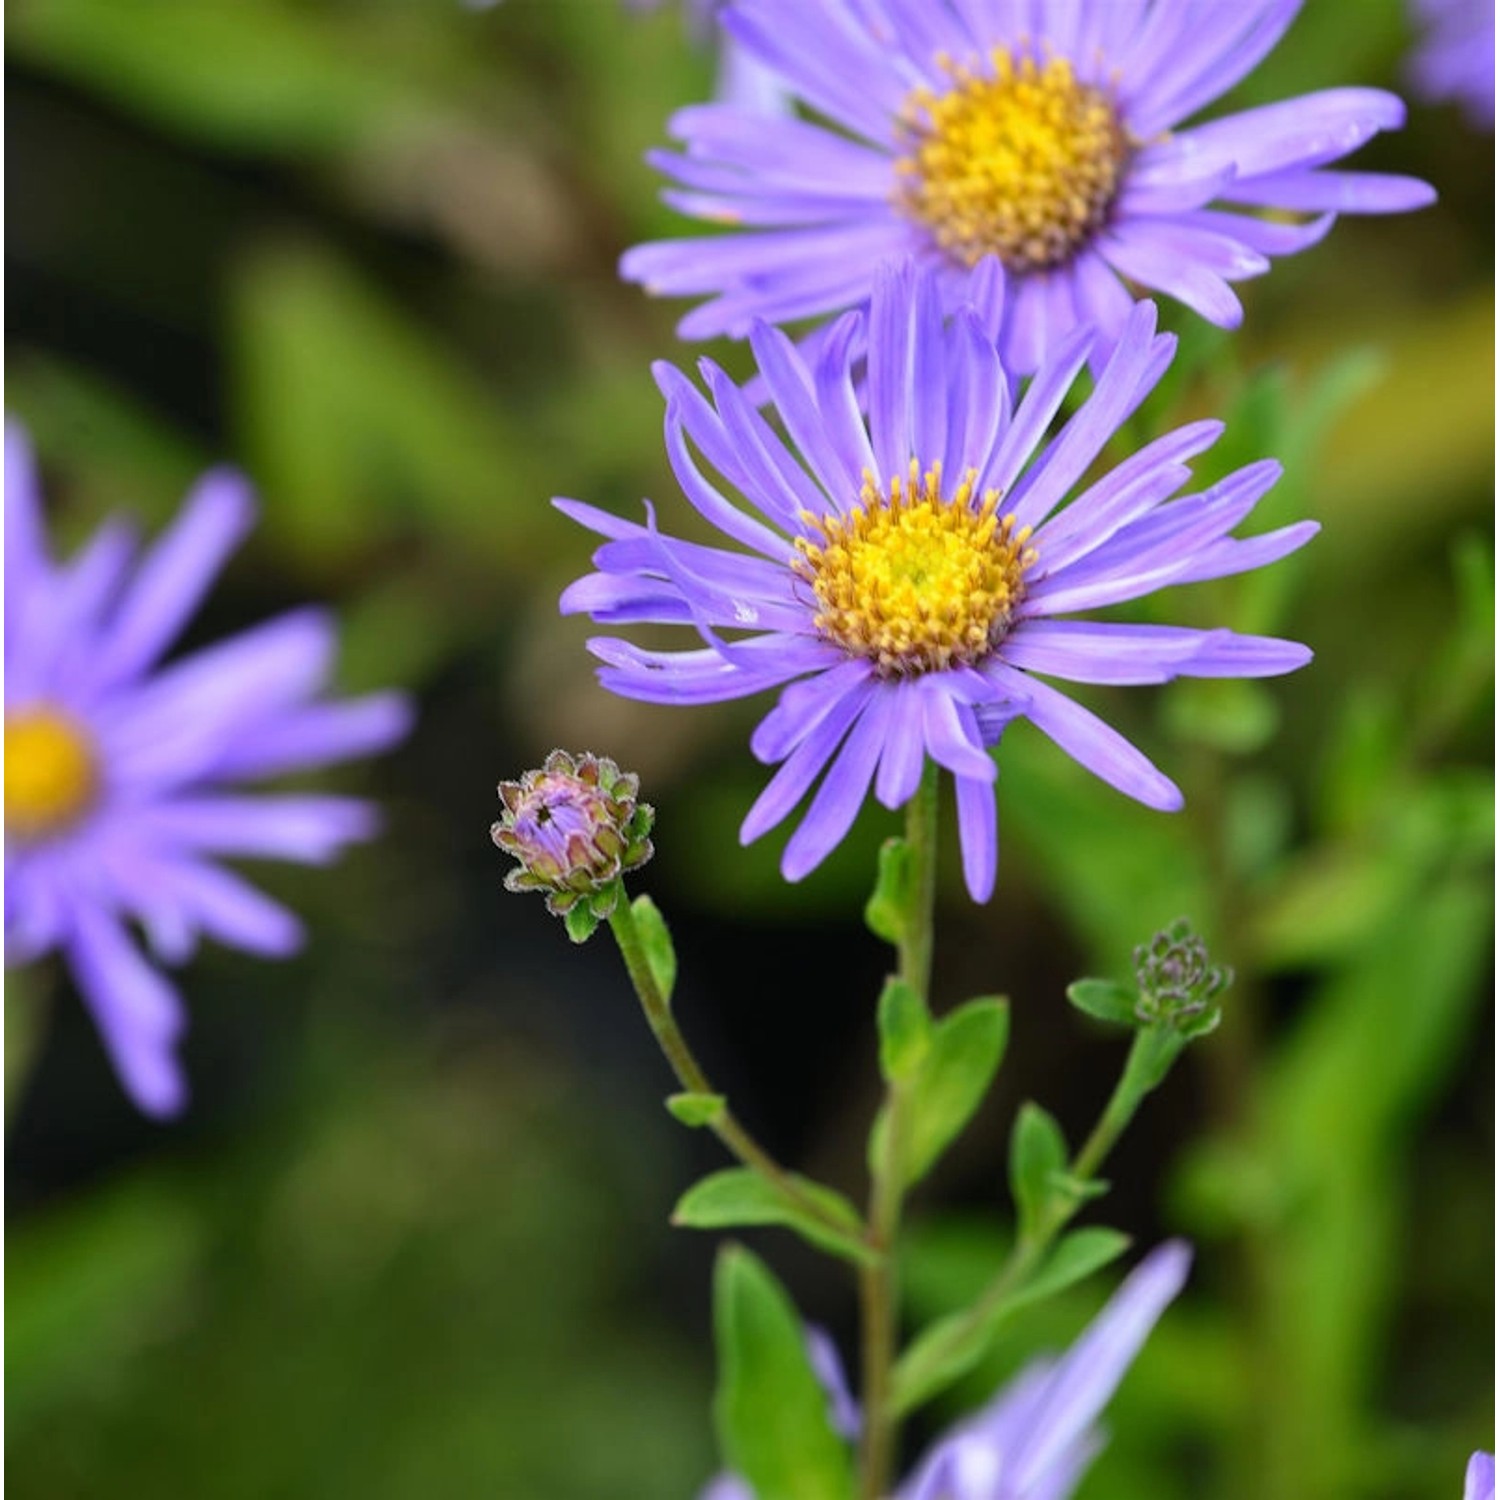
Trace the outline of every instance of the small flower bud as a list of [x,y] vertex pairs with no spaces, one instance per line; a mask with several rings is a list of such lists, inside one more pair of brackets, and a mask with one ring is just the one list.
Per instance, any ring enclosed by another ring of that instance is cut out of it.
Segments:
[[1232,968],[1211,964],[1205,942],[1194,933],[1185,917],[1136,948],[1133,955],[1139,995],[1134,1012],[1143,1025],[1168,1024],[1188,1038],[1211,1031],[1220,1021],[1220,1008],[1212,1002],[1234,981]]
[[619,895],[621,875],[644,864],[654,852],[648,836],[655,816],[651,805],[637,801],[639,777],[621,771],[612,760],[586,753],[576,756],[555,749],[539,770],[528,771],[519,781],[499,783],[498,791],[504,810],[490,830],[494,844],[520,861],[504,878],[507,890],[541,890],[550,913],[567,918],[569,934],[579,942],[612,912]]

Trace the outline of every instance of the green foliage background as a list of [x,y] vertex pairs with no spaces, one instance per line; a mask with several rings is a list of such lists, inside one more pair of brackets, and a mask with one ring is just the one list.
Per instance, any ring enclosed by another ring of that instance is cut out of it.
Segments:
[[[11,71],[10,405],[36,436],[63,537],[122,507],[160,525],[195,471],[225,457],[255,477],[265,518],[201,625],[207,636],[311,597],[341,609],[347,688],[406,684],[421,696],[423,724],[400,754],[339,776],[387,804],[388,835],[334,872],[267,871],[267,883],[309,915],[313,946],[283,967],[209,952],[187,972],[197,1104],[180,1127],[146,1127],[120,1101],[65,980],[48,969],[12,976],[8,1005],[7,1475],[22,1496],[685,1497],[709,1470],[708,1237],[670,1233],[664,1216],[681,1187],[719,1160],[658,1107],[666,1080],[602,942],[576,954],[537,904],[504,897],[486,836],[492,786],[559,744],[597,749],[640,771],[660,814],[657,861],[642,878],[679,930],[682,1014],[750,1121],[819,1175],[857,1193],[876,1076],[872,1013],[883,955],[857,919],[887,817],[873,811],[829,866],[795,889],[776,876],[776,839],[741,853],[734,832],[762,777],[743,744],[760,704],[680,713],[606,698],[556,600],[590,545],[544,502],[562,493],[625,509],[649,493],[679,522],[648,360],[684,358],[666,308],[615,281],[618,251],[671,225],[640,154],[712,79],[674,15],[631,19],[611,0],[517,0],[485,13],[442,0],[13,0],[6,19]],[[937,982],[939,999],[1002,989],[1013,998],[1012,1054],[977,1130],[924,1188],[907,1282],[915,1318],[957,1307],[1001,1251],[1005,1129],[1025,1096],[1082,1130],[1106,1090],[1116,1054],[1061,999],[1076,972],[1125,977],[1131,945],[1187,912],[1240,973],[1223,1025],[1150,1104],[1100,1211],[1142,1239],[1189,1234],[1199,1269],[1112,1408],[1113,1443],[1082,1489],[1085,1500],[1436,1500],[1457,1495],[1468,1451],[1493,1445],[1492,831],[1493,149],[1451,110],[1414,108],[1409,129],[1362,159],[1433,180],[1440,205],[1410,219],[1342,221],[1325,244],[1244,288],[1246,329],[1230,339],[1171,312],[1184,352],[1137,432],[1212,412],[1230,420],[1212,470],[1275,454],[1289,471],[1257,521],[1316,515],[1325,532],[1290,565],[1155,601],[1156,617],[1297,635],[1318,659],[1292,680],[1100,694],[1103,710],[1184,783],[1189,811],[1171,819],[1129,805],[1021,727],[1002,751],[1000,891],[975,912],[948,871]],[[1400,0],[1312,0],[1287,41],[1241,92],[1244,103],[1338,83],[1396,84],[1411,32]],[[1029,1312],[952,1409],[980,1400],[1032,1348],[1069,1339],[1108,1287]],[[849,1339],[852,1300],[842,1273],[771,1233],[754,1236],[813,1315]]]

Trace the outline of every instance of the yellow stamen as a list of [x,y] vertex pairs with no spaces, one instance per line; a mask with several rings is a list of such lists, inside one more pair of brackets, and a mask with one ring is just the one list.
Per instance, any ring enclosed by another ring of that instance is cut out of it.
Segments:
[[1016,529],[1013,516],[998,517],[999,491],[991,489],[976,501],[977,472],[971,469],[950,499],[942,495],[940,465],[933,465],[923,476],[914,458],[906,476],[893,478],[884,494],[867,470],[858,506],[846,517],[805,517],[822,540],[797,539],[793,569],[811,585],[819,608],[814,624],[822,634],[851,653],[874,661],[884,676],[907,676],[978,661],[1001,639],[1023,594],[1023,574],[1037,554],[1026,546],[1031,528]]
[[37,706],[6,715],[4,734],[4,809],[7,835],[31,840],[55,832],[78,818],[90,806],[97,788],[97,770],[89,737],[71,717],[51,707]]
[[1065,262],[1105,221],[1129,153],[1129,143],[1111,99],[1098,88],[1078,81],[1068,60],[1055,57],[1039,64],[1035,58],[996,48],[991,54],[992,73],[979,73],[945,58],[940,60],[954,85],[941,96],[922,86],[910,94],[901,120],[909,151],[897,164],[899,206],[931,232],[939,245],[955,259],[970,266],[992,252],[1013,272],[1038,270]]

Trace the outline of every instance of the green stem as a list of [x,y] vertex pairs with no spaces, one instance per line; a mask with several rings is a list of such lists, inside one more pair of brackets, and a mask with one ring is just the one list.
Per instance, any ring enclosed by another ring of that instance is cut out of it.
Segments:
[[[905,1105],[904,1088],[891,1082],[886,1093],[884,1147],[872,1173],[867,1240],[880,1258],[860,1269],[864,1419],[860,1467],[861,1500],[879,1500],[889,1492],[900,1421],[890,1402],[890,1381],[896,1353],[898,1291],[895,1248],[899,1235],[905,1185],[904,1164]],[[938,777],[936,765],[927,764],[918,790],[907,807],[906,841],[910,850],[912,883],[898,946],[899,976],[914,989],[926,1007],[929,997],[933,948],[938,826]]]
[[[680,1030],[649,963],[632,906],[622,889],[609,923],[651,1031],[683,1089],[694,1094],[715,1095],[715,1090]],[[743,1127],[726,1105],[709,1124],[722,1143],[742,1164],[762,1177],[787,1201],[844,1241],[850,1238],[850,1225],[832,1216]]]
[[[1088,1138],[1072,1159],[1068,1171],[1069,1180],[1082,1188],[1092,1181],[1146,1097],[1184,1044],[1180,1036],[1160,1028],[1138,1030],[1119,1081]],[[946,1343],[960,1349],[999,1316],[1004,1306],[1036,1270],[1058,1234],[1079,1210],[1087,1195],[1079,1191],[1060,1188],[1054,1191],[1033,1228],[1020,1235],[998,1273],[964,1315],[951,1325]]]

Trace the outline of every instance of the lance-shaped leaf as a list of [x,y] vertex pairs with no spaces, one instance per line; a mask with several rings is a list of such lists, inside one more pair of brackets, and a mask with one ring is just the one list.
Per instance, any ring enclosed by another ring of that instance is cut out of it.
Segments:
[[1029,1101],[1020,1108],[1012,1133],[1010,1151],[1010,1180],[1022,1237],[1029,1236],[1036,1231],[1059,1178],[1067,1172],[1068,1160],[1066,1140],[1059,1125],[1047,1111]]
[[[900,1087],[902,1130],[901,1153],[907,1186],[922,1178],[976,1112],[1002,1060],[1008,1036],[1008,1004],[999,997],[983,997],[969,1002],[933,1024],[924,1059]],[[872,1165],[883,1159],[890,1122],[888,1109],[883,1109],[872,1132],[869,1152]]]
[[715,1276],[714,1312],[720,1376],[714,1411],[727,1468],[743,1479],[759,1500],[849,1500],[853,1486],[849,1449],[831,1426],[829,1400],[810,1363],[803,1324],[789,1296],[766,1266],[744,1247],[728,1246],[720,1253]]
[[770,1225],[786,1226],[824,1250],[860,1263],[879,1258],[861,1239],[864,1225],[854,1206],[838,1192],[794,1174],[785,1174],[785,1188],[746,1168],[731,1168],[712,1173],[687,1190],[674,1209],[671,1222],[680,1227],[710,1229]]
[[1037,1269],[1010,1292],[985,1306],[983,1302],[933,1323],[913,1342],[894,1368],[891,1403],[897,1415],[909,1412],[967,1373],[982,1358],[1004,1323],[1017,1309],[1059,1293],[1118,1258],[1132,1243],[1127,1235],[1109,1228],[1089,1227],[1066,1234]]

